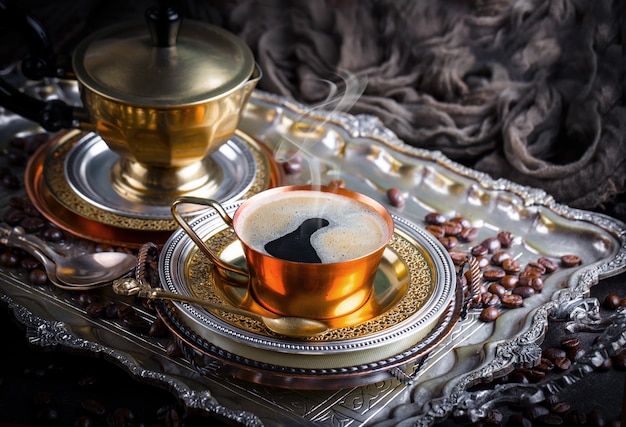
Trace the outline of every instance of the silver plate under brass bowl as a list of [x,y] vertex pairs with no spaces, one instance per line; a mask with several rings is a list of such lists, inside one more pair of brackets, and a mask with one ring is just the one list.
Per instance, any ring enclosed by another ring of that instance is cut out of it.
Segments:
[[[440,324],[443,317],[451,318],[450,309],[456,297],[456,281],[454,265],[444,248],[424,229],[405,219],[394,215],[395,229],[394,235],[385,253],[375,280],[373,296],[363,307],[348,315],[328,320],[330,330],[319,336],[304,340],[292,340],[269,332],[260,322],[241,316],[223,312],[214,312],[186,303],[172,303],[178,319],[197,336],[234,355],[242,355],[259,363],[307,371],[343,369],[365,365],[392,358],[419,344]],[[159,263],[159,273],[162,287],[170,291],[201,298],[222,304],[238,306],[262,314],[270,314],[256,303],[245,288],[217,278],[209,261],[183,230],[177,230],[163,246]],[[241,247],[234,234],[214,212],[208,212],[190,222],[193,228],[224,260],[244,264]],[[225,205],[228,212],[233,213],[241,202]]]
[[[123,229],[156,231],[173,230],[178,228],[170,213],[170,203],[150,204],[139,202],[118,192],[114,188],[110,177],[111,171],[119,158],[117,154],[108,149],[104,141],[95,134],[78,131],[71,131],[58,138],[38,160],[42,167],[42,178],[45,189],[55,200],[63,208],[90,221]],[[216,167],[216,178],[194,191],[193,195],[225,201],[234,200],[247,197],[278,184],[280,176],[268,150],[244,133],[236,132],[229,142],[210,156],[209,162],[213,162]]]
[[[64,172],[70,186],[74,193],[98,209],[133,218],[158,219],[171,218],[170,207],[172,201],[162,204],[142,204],[111,186],[111,173],[120,160],[120,156],[108,148],[107,144],[97,134],[89,133],[79,140],[67,153]],[[252,185],[259,169],[251,148],[240,135],[234,135],[230,140],[205,159],[204,163],[211,163],[206,169],[211,171],[211,175],[206,178],[206,182],[186,195],[215,199],[226,202],[239,199]],[[61,194],[58,199],[63,199]]]

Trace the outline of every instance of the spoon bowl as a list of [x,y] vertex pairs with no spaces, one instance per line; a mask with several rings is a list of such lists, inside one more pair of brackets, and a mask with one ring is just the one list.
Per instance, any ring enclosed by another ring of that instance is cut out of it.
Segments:
[[5,245],[19,248],[28,252],[36,258],[42,264],[51,283],[60,288],[72,290],[85,290],[108,285],[114,280],[129,274],[136,265],[136,256],[127,253],[115,252],[107,252],[89,253],[73,257],[65,257],[57,253],[46,243],[34,235],[25,234],[21,227],[14,227],[1,240]]
[[265,316],[246,310],[231,306],[214,303],[201,299],[166,291],[160,288],[153,288],[147,285],[140,283],[138,280],[130,278],[116,279],[113,284],[113,289],[116,294],[125,296],[136,295],[143,298],[154,299],[163,299],[176,301],[187,302],[199,305],[211,310],[218,310],[232,313],[247,317],[261,322],[271,331],[283,336],[302,339],[312,337],[323,333],[328,330],[328,325],[321,321],[313,319],[294,317],[273,317]]

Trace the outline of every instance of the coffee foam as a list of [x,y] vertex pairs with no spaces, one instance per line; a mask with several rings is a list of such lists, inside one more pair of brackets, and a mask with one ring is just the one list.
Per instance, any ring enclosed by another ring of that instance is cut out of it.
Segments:
[[259,252],[266,253],[264,245],[297,229],[304,220],[311,218],[324,218],[329,221],[329,225],[315,232],[311,238],[311,243],[323,263],[334,263],[361,257],[381,247],[388,239],[388,230],[385,220],[371,208],[352,199],[338,194],[313,192],[304,190],[281,193],[269,199],[260,201],[253,208],[248,207],[238,215],[236,232],[245,243]]

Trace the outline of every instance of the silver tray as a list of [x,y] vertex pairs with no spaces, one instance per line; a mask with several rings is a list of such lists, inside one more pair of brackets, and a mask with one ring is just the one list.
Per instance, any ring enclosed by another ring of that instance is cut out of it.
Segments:
[[[451,415],[462,413],[478,419],[490,405],[517,385],[492,393],[477,394],[469,391],[470,386],[492,378],[517,366],[530,365],[538,360],[549,316],[580,324],[593,323],[597,304],[587,298],[588,292],[600,279],[623,272],[626,268],[626,226],[622,222],[606,216],[561,205],[543,191],[496,179],[454,163],[441,154],[407,146],[373,116],[358,116],[320,111],[311,113],[306,107],[283,98],[255,91],[240,126],[269,146],[289,147],[283,136],[298,140],[303,138],[322,166],[322,179],[344,179],[347,187],[365,193],[387,204],[385,191],[392,186],[406,194],[407,204],[402,208],[389,209],[395,214],[421,225],[425,213],[436,210],[448,215],[461,214],[480,226],[484,237],[502,228],[515,233],[522,241],[519,256],[523,261],[544,254],[555,257],[565,251],[578,254],[584,261],[579,267],[560,271],[550,277],[541,293],[527,300],[524,307],[508,311],[494,323],[480,322],[476,311],[470,311],[445,340],[429,353],[410,383],[392,379],[369,385],[338,390],[305,392],[284,390],[234,379],[218,370],[200,375],[188,361],[167,357],[162,341],[129,332],[108,321],[89,318],[76,302],[76,296],[56,289],[30,286],[22,272],[6,268],[0,269],[0,298],[13,309],[18,319],[27,326],[29,341],[42,346],[58,346],[98,353],[123,366],[138,380],[160,384],[176,395],[188,406],[249,426],[284,424],[291,425],[395,425],[401,422],[416,425],[431,425]],[[2,145],[15,133],[36,130],[36,126],[5,112],[0,117]],[[624,320],[618,319],[603,325],[613,331],[602,341],[602,346],[623,345]],[[300,174],[286,176],[287,183],[298,183],[310,180],[306,166]],[[575,383],[584,373],[563,379],[553,387]],[[4,192],[1,197],[4,207],[9,197],[21,192]],[[528,385],[523,393],[539,392],[539,385]],[[76,250],[76,245],[59,248],[68,251]],[[104,289],[105,297],[118,298]],[[590,366],[595,362],[582,360]]]

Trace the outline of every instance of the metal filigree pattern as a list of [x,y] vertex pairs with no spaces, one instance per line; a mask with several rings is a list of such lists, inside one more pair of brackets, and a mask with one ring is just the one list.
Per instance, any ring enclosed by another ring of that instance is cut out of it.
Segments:
[[[336,328],[309,339],[316,341],[336,341],[357,338],[382,331],[391,326],[396,325],[408,318],[423,306],[433,293],[434,282],[431,269],[423,252],[411,242],[402,236],[395,234],[389,244],[389,248],[399,256],[408,269],[410,276],[406,294],[393,308],[374,319],[370,319],[353,327]],[[231,304],[219,292],[214,279],[214,272],[210,261],[202,252],[196,252],[189,265],[188,273],[189,277],[188,285],[195,295],[210,301],[222,304]],[[269,333],[262,323],[256,320],[230,313],[220,312],[219,317],[231,324],[245,330],[264,335]],[[207,243],[210,249],[219,254],[237,238],[231,229],[225,229],[213,235]]]

